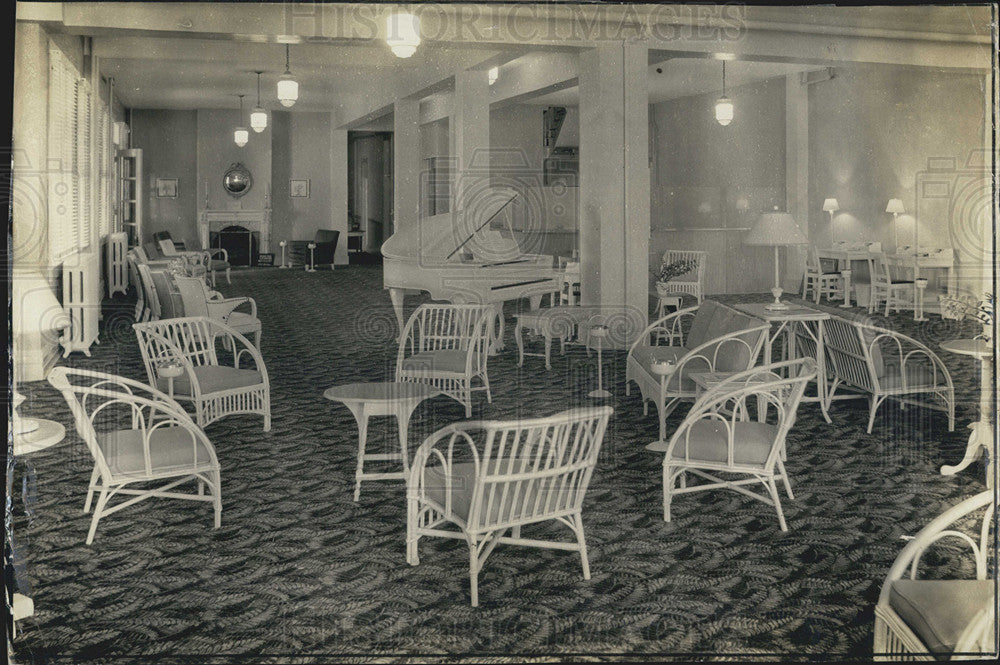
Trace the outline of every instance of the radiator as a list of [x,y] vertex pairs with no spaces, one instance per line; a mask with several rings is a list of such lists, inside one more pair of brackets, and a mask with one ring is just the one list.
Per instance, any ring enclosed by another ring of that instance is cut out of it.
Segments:
[[107,254],[106,258],[107,272],[106,278],[108,294],[111,298],[116,292],[127,293],[128,283],[128,275],[125,255],[127,250],[127,233],[109,233],[107,241]]
[[100,290],[100,252],[95,251],[87,253],[77,253],[67,257],[62,269],[62,304],[70,322],[63,332],[60,342],[64,349],[63,354],[64,358],[74,351],[82,351],[90,357],[90,346],[99,342],[99,319],[101,303]]

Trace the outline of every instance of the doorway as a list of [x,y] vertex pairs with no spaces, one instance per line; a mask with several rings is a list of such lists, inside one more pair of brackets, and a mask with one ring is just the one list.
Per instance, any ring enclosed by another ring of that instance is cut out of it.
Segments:
[[380,260],[380,246],[393,232],[393,153],[392,132],[378,131],[348,131],[348,215],[349,219],[348,248],[351,263],[366,263]]

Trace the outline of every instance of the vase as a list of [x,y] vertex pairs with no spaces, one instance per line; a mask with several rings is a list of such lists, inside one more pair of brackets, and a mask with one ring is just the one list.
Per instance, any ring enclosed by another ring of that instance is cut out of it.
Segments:
[[655,286],[658,296],[662,298],[663,297],[670,294],[667,287],[669,283],[665,282],[656,282]]

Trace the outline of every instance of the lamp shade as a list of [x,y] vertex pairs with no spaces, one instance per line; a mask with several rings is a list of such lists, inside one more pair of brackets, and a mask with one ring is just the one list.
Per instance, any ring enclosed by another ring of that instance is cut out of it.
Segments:
[[386,41],[395,55],[401,58],[407,58],[413,55],[420,42],[420,22],[417,16],[407,13],[399,13],[388,16],[386,24]]
[[836,198],[828,198],[824,200],[822,210],[826,212],[834,212],[839,211],[839,204]]
[[267,126],[267,120],[268,120],[266,111],[260,107],[255,107],[250,116],[250,125],[255,133],[261,133]]
[[720,97],[715,104],[715,117],[718,123],[723,126],[729,125],[732,121],[734,117],[734,106],[732,101],[727,97]]
[[290,73],[286,72],[278,81],[277,86],[277,96],[282,105],[286,107],[292,107],[298,98],[298,83],[292,78]]
[[905,210],[901,199],[890,199],[887,205],[886,210],[887,213],[899,214],[905,212]]
[[234,130],[234,141],[238,147],[244,147],[248,142],[249,138],[249,134],[248,130],[244,127],[239,127]]
[[786,212],[773,211],[762,213],[751,229],[744,238],[743,243],[751,245],[779,246],[808,244],[807,238],[795,221],[792,215]]

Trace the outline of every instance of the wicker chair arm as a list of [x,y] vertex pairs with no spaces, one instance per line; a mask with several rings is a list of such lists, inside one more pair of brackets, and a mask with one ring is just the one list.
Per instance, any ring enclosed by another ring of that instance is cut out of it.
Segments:
[[[883,582],[879,596],[878,605],[888,605],[892,581],[902,579],[909,569],[909,576],[914,578],[920,557],[927,548],[941,537],[959,535],[964,536],[963,540],[971,544],[977,560],[977,578],[985,579],[986,558],[989,554],[988,541],[989,529],[993,510],[994,490],[986,490],[949,508],[923,527],[898,555]],[[980,508],[988,506],[981,529],[979,546],[975,544],[967,535],[947,528],[961,518]]]
[[[423,496],[426,479],[425,475],[429,460],[438,461],[445,477],[450,477],[457,442],[464,442],[472,454],[475,475],[478,477],[480,469],[480,456],[474,439],[468,432],[482,427],[481,423],[473,421],[444,427],[431,434],[420,446],[414,456],[410,469],[407,485],[407,499],[416,500]],[[445,511],[451,513],[451,485],[447,484],[445,490]],[[442,442],[447,442],[442,447]]]
[[[674,328],[679,325],[682,316],[690,315],[694,316],[699,306],[695,306],[676,311],[659,318],[644,329],[636,338],[629,349],[629,356],[641,344],[645,341],[644,345],[649,346],[648,341],[651,334],[657,330],[663,330],[669,333]],[[669,320],[671,328],[665,327]]]
[[[690,350],[677,361],[674,371],[666,378],[668,389],[672,382],[676,382],[675,389],[679,389],[685,367],[697,361],[704,362],[707,366],[707,372],[716,372],[716,364],[719,349],[726,343],[732,340],[746,345],[754,356],[750,359],[751,364],[756,360],[755,351],[759,351],[759,345],[751,345],[738,338],[748,333],[757,332],[762,338],[770,328],[769,324],[763,325],[732,332],[718,337],[713,338]],[[714,352],[710,356],[705,352],[714,346]]]

